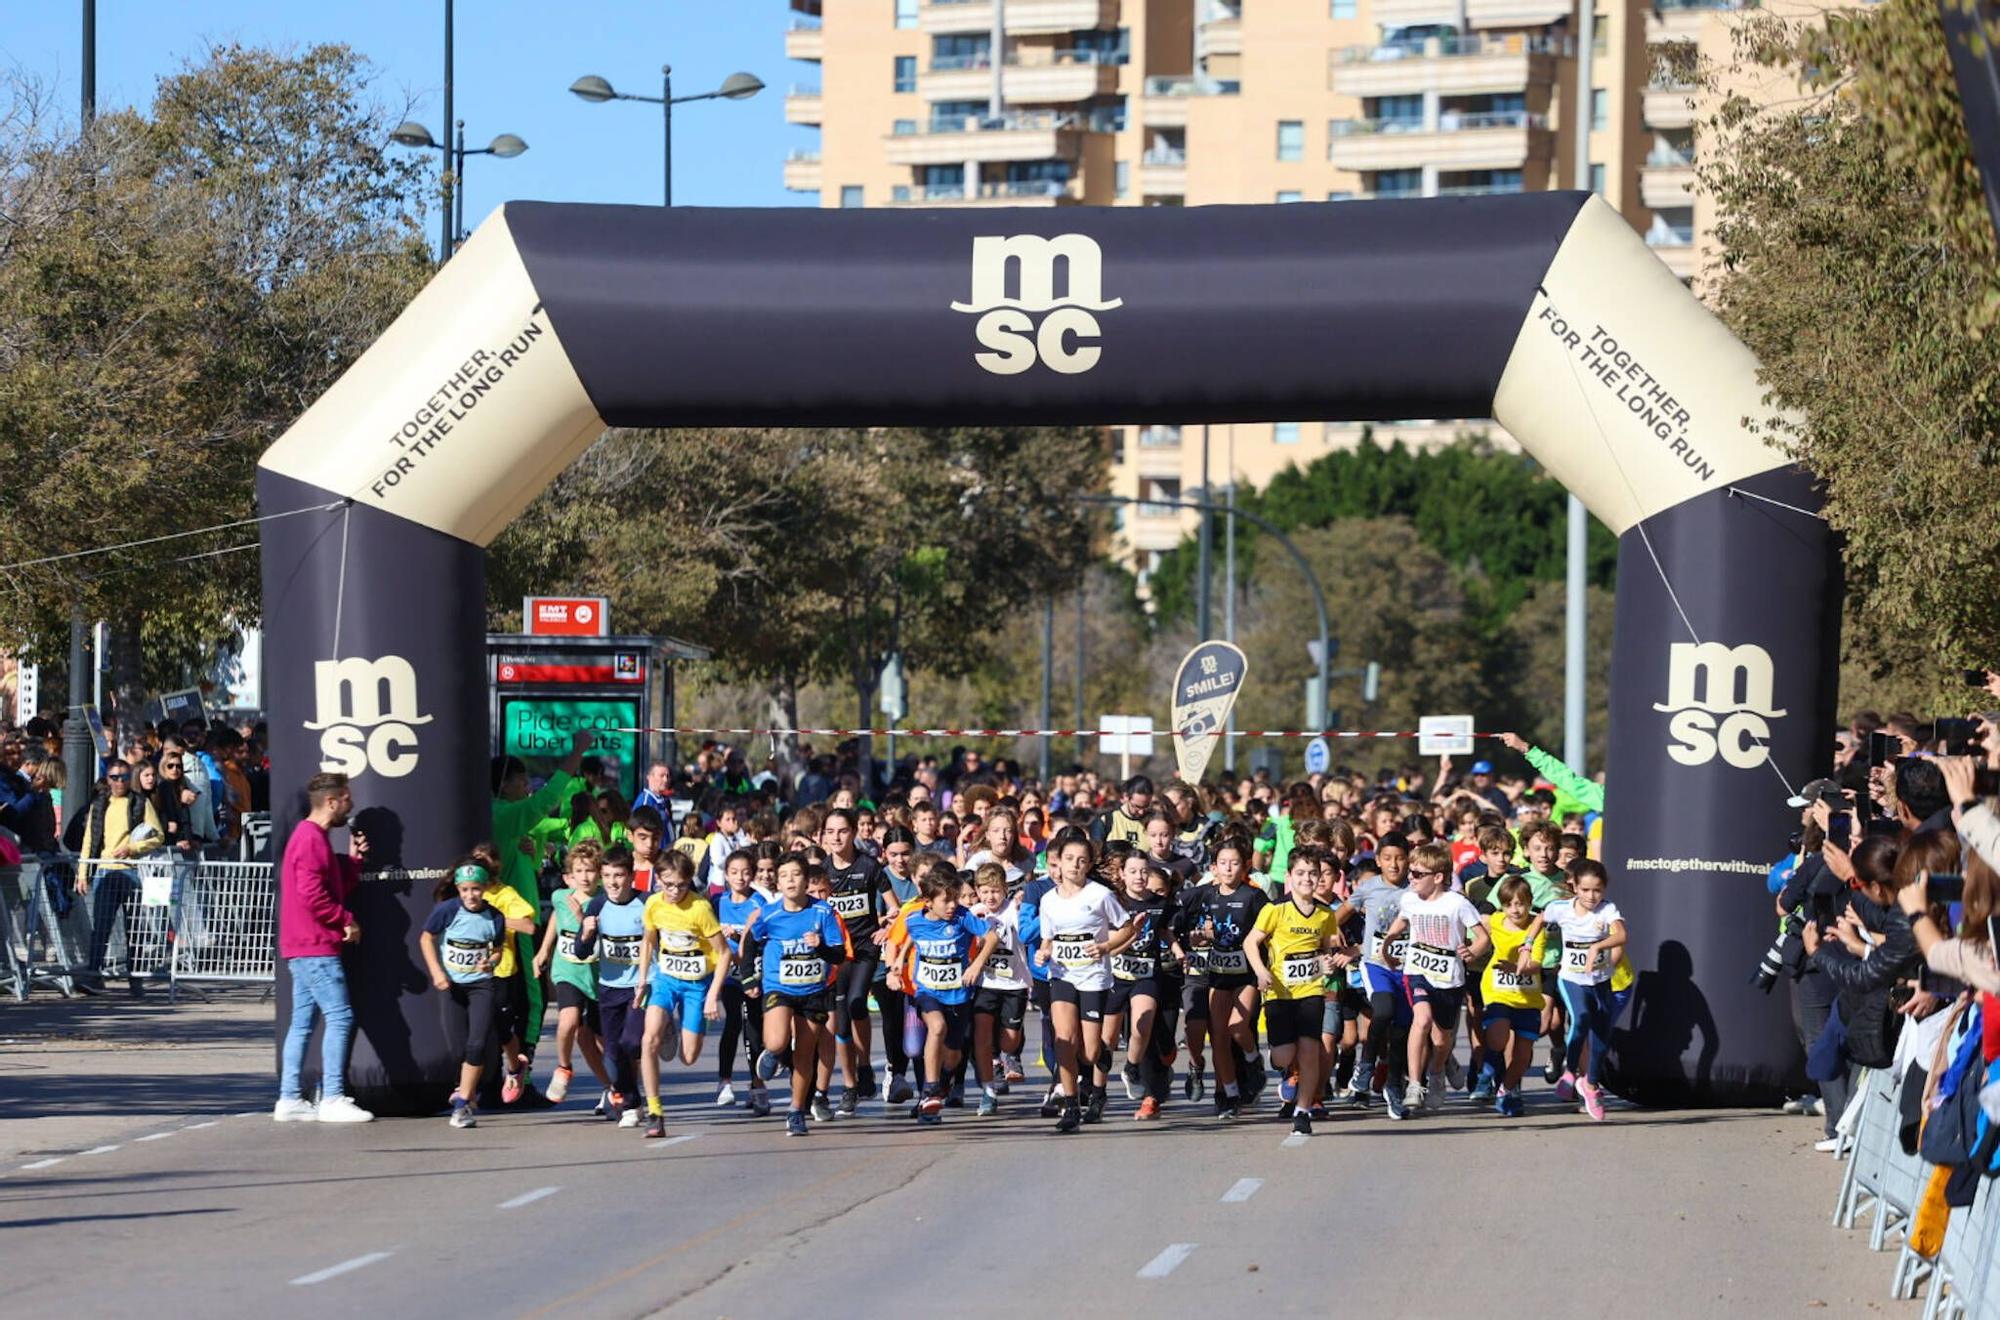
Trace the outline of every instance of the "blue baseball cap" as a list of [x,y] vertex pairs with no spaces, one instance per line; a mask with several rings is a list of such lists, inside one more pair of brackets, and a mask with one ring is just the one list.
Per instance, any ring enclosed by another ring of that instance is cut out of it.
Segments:
[[1493,767],[1490,761],[1482,759],[1474,762],[1469,769],[1469,773],[1473,775],[1485,774],[1489,775],[1493,773]]

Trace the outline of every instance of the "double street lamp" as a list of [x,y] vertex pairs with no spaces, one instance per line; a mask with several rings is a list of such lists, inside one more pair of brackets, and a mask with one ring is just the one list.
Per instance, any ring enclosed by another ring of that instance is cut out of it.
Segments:
[[473,155],[489,155],[502,159],[511,159],[524,153],[529,148],[525,140],[511,133],[498,135],[484,148],[468,149],[465,145],[464,120],[455,123],[455,146],[437,142],[424,124],[405,120],[391,132],[391,140],[403,146],[444,151],[450,176],[446,204],[449,221],[449,239],[440,254],[440,263],[449,259],[453,248],[465,237],[463,221],[465,159]]
[[569,90],[581,99],[593,103],[619,100],[658,104],[662,107],[664,136],[663,159],[663,205],[672,206],[672,108],[675,104],[718,98],[736,100],[749,99],[765,87],[760,78],[745,72],[732,73],[713,91],[676,97],[671,91],[671,66],[662,66],[662,95],[658,97],[616,91],[606,79],[596,75],[586,75],[572,83]]

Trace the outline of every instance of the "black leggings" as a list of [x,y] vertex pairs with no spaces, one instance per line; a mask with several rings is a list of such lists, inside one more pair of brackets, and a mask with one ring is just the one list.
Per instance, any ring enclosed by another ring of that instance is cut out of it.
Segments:
[[1182,997],[1181,986],[1176,982],[1160,980],[1155,1015],[1148,1040],[1140,1061],[1140,1068],[1145,1094],[1160,1104],[1169,1100],[1173,1078],[1171,1062],[1178,1047],[1178,1031]]
[[[1366,1040],[1367,1054],[1372,1062],[1389,1064],[1389,1085],[1401,1086],[1407,1081],[1407,1049],[1409,1022],[1398,1020],[1403,1006],[1395,990],[1374,991],[1369,997],[1370,1022]],[[1371,1084],[1372,1078],[1361,1078],[1356,1083],[1365,1089]]]
[[907,1071],[911,1061],[904,1045],[904,1032],[906,995],[886,980],[874,985],[873,993],[880,1010],[882,1044],[889,1067],[893,1074],[900,1075]]
[[496,982],[490,978],[467,983],[452,983],[439,999],[441,1021],[449,1053],[468,1065],[483,1066],[494,1043],[497,999]]
[[746,1066],[754,1073],[755,1063],[762,1049],[763,998],[746,998],[742,984],[734,979],[724,980],[720,993],[724,1015],[718,1057],[718,1079],[727,1083],[732,1077],[739,1042],[745,1046]]

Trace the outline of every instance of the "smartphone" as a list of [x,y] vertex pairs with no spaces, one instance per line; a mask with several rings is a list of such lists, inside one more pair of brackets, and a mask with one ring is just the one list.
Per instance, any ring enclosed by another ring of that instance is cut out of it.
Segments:
[[1974,754],[1981,740],[1976,720],[1971,718],[1941,717],[1935,720],[1933,726],[1934,736],[1944,744],[1944,755],[1961,756]]
[[1852,832],[1853,817],[1846,812],[1830,815],[1826,836],[1828,841],[1842,851],[1851,851],[1853,844]]
[[1901,740],[1894,735],[1884,731],[1875,731],[1867,735],[1867,764],[1872,767],[1891,763],[1902,754]]
[[1930,874],[1927,882],[1926,895],[1933,902],[1949,903],[1963,901],[1964,889],[1964,878],[1962,873],[1939,872]]
[[1985,669],[1970,668],[1962,671],[1966,686],[1974,688],[1984,688],[1986,684],[1986,673]]

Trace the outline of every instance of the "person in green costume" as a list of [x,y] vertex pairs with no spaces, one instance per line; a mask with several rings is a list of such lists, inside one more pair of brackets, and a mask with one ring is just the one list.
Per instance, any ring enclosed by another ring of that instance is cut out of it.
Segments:
[[[539,911],[541,898],[537,881],[541,847],[533,832],[557,810],[566,807],[578,785],[583,753],[595,743],[595,733],[581,729],[573,734],[571,751],[540,789],[530,793],[527,767],[518,758],[506,755],[492,758],[492,783],[494,792],[492,838],[501,862],[500,883],[508,886]],[[539,1039],[545,1002],[539,977],[530,976],[527,981],[528,1013],[521,1027],[521,1041],[531,1051]],[[533,935],[516,935],[521,967],[531,967],[535,952]]]

